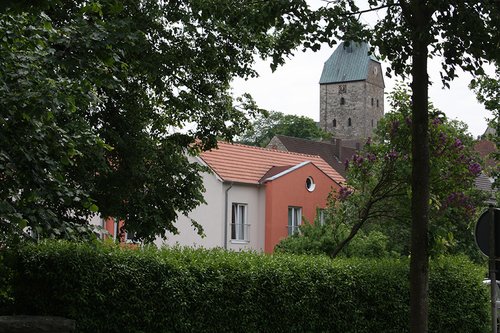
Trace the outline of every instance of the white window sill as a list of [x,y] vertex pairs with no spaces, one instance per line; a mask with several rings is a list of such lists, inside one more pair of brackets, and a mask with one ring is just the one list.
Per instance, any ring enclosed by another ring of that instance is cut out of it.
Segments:
[[242,240],[231,240],[230,242],[233,244],[248,244],[249,242],[250,241]]

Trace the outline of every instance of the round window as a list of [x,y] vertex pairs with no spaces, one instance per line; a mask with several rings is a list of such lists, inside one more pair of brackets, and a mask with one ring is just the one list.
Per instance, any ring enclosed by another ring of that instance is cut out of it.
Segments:
[[306,180],[306,187],[309,192],[310,192],[314,191],[315,187],[315,185],[314,181],[312,177],[308,177]]

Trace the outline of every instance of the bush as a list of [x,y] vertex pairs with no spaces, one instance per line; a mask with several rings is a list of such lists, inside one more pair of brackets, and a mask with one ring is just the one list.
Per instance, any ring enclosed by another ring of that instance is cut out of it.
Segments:
[[10,269],[8,265],[5,264],[4,259],[5,252],[0,249],[0,313],[6,312],[13,305],[12,288],[11,280],[12,280],[14,272]]
[[[15,305],[11,312],[18,314],[55,315],[76,319],[78,332],[298,332],[407,332],[409,295],[408,288],[408,260],[329,259],[325,257],[278,255],[272,256],[216,250],[169,249],[158,251],[153,249],[137,250],[123,249],[99,244],[89,245],[56,242],[24,247],[11,254],[10,266],[16,271],[13,283]],[[486,332],[488,320],[487,291],[481,284],[482,269],[461,258],[449,258],[433,262],[431,268],[431,301],[430,326],[431,332]]]
[[[339,243],[348,237],[350,230],[346,225],[334,225],[329,223],[321,225],[306,223],[300,226],[300,233],[296,233],[281,240],[275,247],[275,252],[280,253],[296,254],[331,255],[334,251]],[[396,253],[389,250],[389,237],[380,231],[372,231],[366,232],[360,229],[356,236],[339,252],[338,256],[345,257],[359,257],[372,258],[395,257],[400,256]]]

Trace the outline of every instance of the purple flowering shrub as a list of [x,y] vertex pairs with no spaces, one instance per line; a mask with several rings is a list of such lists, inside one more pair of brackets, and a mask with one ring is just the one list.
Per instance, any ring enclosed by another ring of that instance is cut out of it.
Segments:
[[[388,113],[378,124],[375,136],[367,141],[361,150],[344,162],[347,173],[347,183],[342,185],[337,192],[331,192],[323,226],[318,223],[304,225],[301,229],[301,234],[290,237],[286,244],[300,253],[326,253],[333,257],[340,255],[358,255],[370,248],[377,248],[376,254],[383,256],[409,256],[409,250],[411,223],[410,210],[412,162],[410,100],[403,88],[394,92],[391,97],[391,104],[397,112]],[[456,121],[450,121],[441,113],[431,107],[429,122],[430,140],[430,247],[433,255],[463,253],[474,259],[480,256],[475,246],[470,226],[482,201],[482,196],[474,188],[474,179],[481,171],[480,161],[472,149],[472,138],[467,134],[465,125]]]
[[[410,226],[411,168],[411,129],[412,125],[409,98],[403,89],[393,92],[391,105],[399,111],[389,113],[379,122],[375,137],[367,142],[362,150],[344,163],[348,173],[347,182],[332,198],[329,212],[335,224],[344,223],[354,229],[383,231],[388,237],[394,249],[404,256],[408,254]],[[431,105],[429,122],[431,167],[430,174],[431,196],[430,221],[431,247],[435,253],[465,253],[474,257],[475,249],[470,225],[481,204],[482,196],[474,187],[474,180],[481,172],[481,161],[472,149],[473,139],[467,132],[465,124],[449,119]]]

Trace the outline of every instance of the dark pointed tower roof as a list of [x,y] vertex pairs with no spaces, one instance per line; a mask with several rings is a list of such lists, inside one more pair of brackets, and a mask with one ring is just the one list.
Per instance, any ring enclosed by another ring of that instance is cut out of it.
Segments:
[[372,60],[378,62],[378,61],[373,55],[369,54],[369,48],[368,44],[364,42],[360,43],[352,42],[348,43],[342,42],[325,63],[323,69],[319,84],[336,83],[354,81],[366,80],[368,76],[369,61]]

